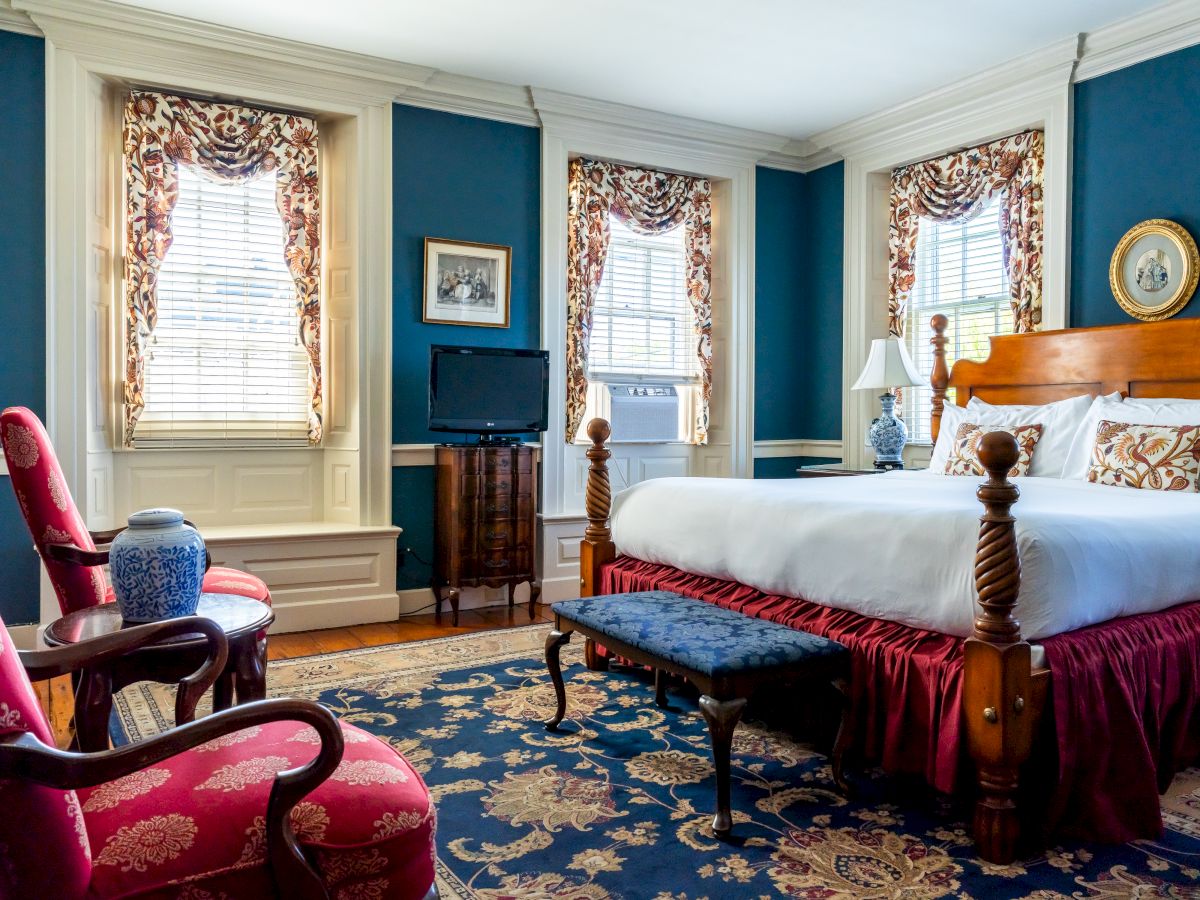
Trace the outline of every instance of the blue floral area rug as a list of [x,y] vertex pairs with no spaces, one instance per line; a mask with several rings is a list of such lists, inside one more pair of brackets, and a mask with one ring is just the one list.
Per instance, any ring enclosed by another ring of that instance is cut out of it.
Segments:
[[[652,685],[635,671],[592,673],[583,667],[578,637],[563,653],[570,706],[560,734],[546,732],[541,724],[553,711],[554,695],[542,659],[545,625],[275,662],[269,668],[270,694],[318,699],[344,718],[391,742],[423,773],[435,797],[439,815],[439,888],[444,899],[700,900],[704,898],[1039,898],[1200,898],[1200,770],[1183,773],[1164,802],[1168,831],[1160,841],[1114,846],[1062,844],[1011,866],[994,866],[976,859],[964,823],[921,790],[906,796],[879,771],[851,771],[858,793],[847,801],[833,788],[827,759],[779,728],[751,719],[738,726],[733,749],[734,838],[716,841],[709,827],[714,801],[713,773],[705,727],[691,692],[674,690],[668,711],[654,707]],[[142,685],[125,691],[116,704],[123,738],[134,740],[169,726],[173,698],[169,687]]]

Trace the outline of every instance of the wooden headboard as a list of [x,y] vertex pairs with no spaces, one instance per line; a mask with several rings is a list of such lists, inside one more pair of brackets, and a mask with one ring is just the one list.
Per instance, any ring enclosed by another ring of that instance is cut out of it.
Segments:
[[980,362],[960,360],[948,371],[945,360],[947,317],[939,315],[932,317],[934,360],[931,382],[933,389],[932,434],[936,441],[947,389],[955,388],[955,403],[964,407],[973,395],[993,404],[1043,404],[1085,393],[1094,395],[1119,391],[1131,397],[1172,397],[1200,399],[1200,319],[1175,319],[1158,322],[1040,332],[991,338],[990,357]]

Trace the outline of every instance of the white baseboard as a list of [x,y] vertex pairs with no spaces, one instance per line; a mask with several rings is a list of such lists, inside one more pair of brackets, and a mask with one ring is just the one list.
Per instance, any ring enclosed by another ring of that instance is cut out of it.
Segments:
[[275,601],[273,606],[276,616],[275,621],[270,628],[270,634],[277,634],[394,621],[399,617],[400,605],[398,594],[391,593],[376,596],[356,597],[292,603]]
[[[460,590],[459,611],[499,606],[507,606],[507,588],[471,588],[467,587]],[[404,616],[434,612],[434,595],[429,587],[399,591],[399,615]],[[517,587],[513,606],[524,608],[528,602],[528,584],[522,584]],[[449,601],[444,600],[442,605],[443,613],[448,613],[450,609]],[[547,602],[544,582],[541,602]]]
[[562,600],[575,599],[580,596],[580,578],[576,576],[562,577],[543,581],[543,590],[541,602],[547,604],[551,604]]

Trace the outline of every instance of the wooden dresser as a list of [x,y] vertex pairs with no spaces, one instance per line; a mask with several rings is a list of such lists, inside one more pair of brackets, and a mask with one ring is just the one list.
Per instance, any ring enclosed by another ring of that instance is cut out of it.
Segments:
[[537,460],[535,447],[524,446],[441,445],[436,447],[435,553],[433,587],[439,617],[443,600],[449,598],[453,613],[453,625],[458,625],[461,587],[507,586],[509,607],[513,606],[516,586],[522,582],[530,582],[529,613],[531,618],[542,587],[536,573]]

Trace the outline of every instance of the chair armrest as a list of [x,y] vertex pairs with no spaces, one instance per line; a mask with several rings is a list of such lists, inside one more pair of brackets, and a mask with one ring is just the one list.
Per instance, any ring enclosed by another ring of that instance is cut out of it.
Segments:
[[122,526],[121,528],[97,531],[88,531],[93,542],[97,545],[108,545],[122,532],[127,528]]
[[175,637],[199,634],[208,642],[208,657],[197,671],[180,681],[176,699],[176,724],[192,721],[197,702],[224,670],[228,656],[228,642],[223,630],[212,620],[196,615],[140,625],[78,643],[46,649],[17,652],[30,680],[44,680],[87,668],[100,668],[113,663],[135,650]]
[[288,819],[293,806],[333,774],[344,754],[344,739],[336,719],[328,709],[311,701],[283,699],[258,701],[222,711],[135,744],[97,753],[79,754],[48,747],[27,731],[0,736],[0,778],[14,778],[62,790],[96,786],[133,773],[221,736],[253,726],[279,721],[298,721],[315,728],[321,744],[316,756],[308,763],[276,774],[267,805],[266,826],[268,859],[275,875],[280,896],[327,897],[322,880],[305,858]]
[[45,545],[46,555],[53,561],[85,566],[100,566],[107,565],[109,561],[109,550],[108,546],[98,547],[94,550],[87,550],[74,544],[56,543],[49,543]]

